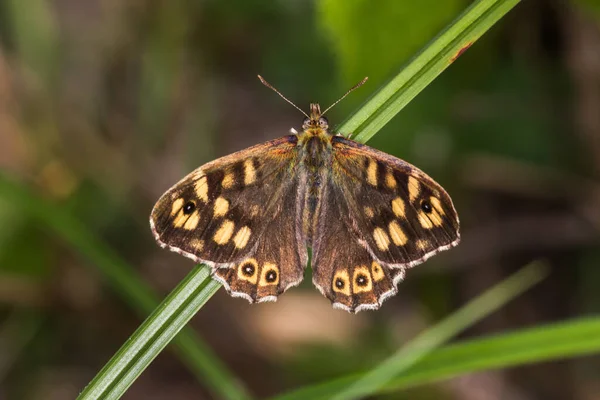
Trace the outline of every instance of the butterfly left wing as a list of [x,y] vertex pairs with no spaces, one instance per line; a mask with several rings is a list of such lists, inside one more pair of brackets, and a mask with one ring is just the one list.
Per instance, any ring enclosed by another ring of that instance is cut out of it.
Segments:
[[297,154],[297,136],[291,135],[264,143],[219,159],[204,165],[191,173],[170,189],[159,199],[151,213],[150,222],[156,240],[162,246],[213,268],[213,277],[221,281],[232,295],[246,298],[251,301],[273,300],[277,295],[301,281],[307,260],[306,247],[297,245],[297,239],[303,240],[302,232],[297,230],[297,215],[301,215],[301,203],[297,202],[298,171]]
[[292,186],[297,174],[296,151],[296,137],[292,135],[270,141],[215,160],[196,169],[171,188],[158,200],[151,213],[150,222],[155,238],[160,245],[190,258],[197,262],[218,265],[231,263],[251,253],[276,208],[280,206],[280,198],[294,191]]
[[434,254],[457,245],[459,241],[459,221],[450,197],[439,185],[424,173],[408,163],[359,143],[337,136],[332,139],[333,159],[322,201],[320,220],[313,243],[313,283],[333,302],[335,307],[355,312],[365,309],[377,309],[385,299],[396,293],[397,283],[403,278],[405,269],[423,262]]
[[[272,214],[265,224],[265,229],[263,234],[259,239],[255,248],[252,252],[235,262],[228,268],[216,268],[212,277],[221,282],[230,294],[235,297],[243,297],[252,303],[256,302],[275,301],[277,297],[288,289],[299,284],[302,280],[308,257],[305,242],[303,238],[300,215],[302,202],[297,201],[297,190],[286,190],[283,195],[279,198],[280,204],[272,210]],[[297,189],[296,181],[291,181],[290,188]]]

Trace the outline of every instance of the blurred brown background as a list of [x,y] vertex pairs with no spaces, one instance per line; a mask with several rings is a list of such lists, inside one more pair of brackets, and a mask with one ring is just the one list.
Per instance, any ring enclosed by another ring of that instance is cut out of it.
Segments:
[[[301,124],[302,116],[255,79],[258,72],[305,110],[311,100],[327,106],[367,74],[371,80],[328,114],[333,125],[342,121],[470,3],[466,1],[316,1],[4,0],[0,2],[0,164],[3,175],[64,210],[135,269],[137,274],[163,297],[188,273],[192,261],[158,248],[146,222],[153,203],[169,187],[194,168],[217,157],[284,134]],[[596,313],[600,310],[600,249],[597,242],[600,221],[600,9],[599,0],[530,0],[517,6],[386,126],[369,144],[418,165],[449,191],[461,216],[463,244],[410,271],[397,296],[377,311],[352,315],[333,309],[308,280],[273,304],[250,305],[219,291],[190,323],[228,367],[259,397],[363,369],[377,362],[414,335],[532,260],[544,259],[552,269],[548,279],[466,333],[464,338],[516,329]],[[0,196],[0,399],[71,399],[83,388],[143,320],[123,293],[111,286],[104,273],[57,234]],[[585,357],[478,374],[387,396],[416,399],[600,399],[600,359]],[[210,398],[210,394],[171,350],[164,351],[126,394],[127,399]]]

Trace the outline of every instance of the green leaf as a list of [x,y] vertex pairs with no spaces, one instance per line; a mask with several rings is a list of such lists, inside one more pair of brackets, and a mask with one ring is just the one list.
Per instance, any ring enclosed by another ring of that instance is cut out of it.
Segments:
[[467,9],[448,27],[405,66],[392,80],[373,95],[369,101],[340,126],[338,131],[344,133],[352,133],[355,140],[365,142],[372,137],[434,79],[504,15],[517,4],[520,0],[481,0],[474,3]]
[[317,3],[317,10],[320,23],[332,43],[344,81],[348,84],[353,83],[367,75],[377,84],[394,71],[458,14],[464,6],[464,0],[422,0],[418,2],[389,0],[379,1],[375,4],[368,0],[324,0]]
[[393,355],[345,389],[336,394],[333,398],[335,400],[354,399],[368,396],[378,391],[400,373],[410,368],[433,350],[504,305],[509,301],[543,279],[547,273],[547,269],[540,264],[532,264],[513,275],[467,304],[439,323],[424,332],[400,349]]
[[[600,352],[600,318],[596,317],[546,325],[505,334],[453,344],[434,351],[408,369],[398,375],[382,388],[381,392],[396,391],[447,379],[464,374],[487,370],[513,367],[527,364],[572,357]],[[288,394],[277,397],[278,400],[288,400],[309,398],[313,399],[328,398],[359,379],[363,375],[356,374],[303,388]]]
[[[205,266],[197,266],[146,320],[84,390],[78,398],[82,400],[95,399],[119,399],[129,387],[173,338],[220,287],[218,283],[210,278],[210,269]],[[208,375],[213,385],[218,387],[221,396],[230,399],[242,399],[247,397],[233,386],[229,387],[232,383],[230,379],[223,377],[217,369],[207,368],[205,371]],[[176,339],[192,345],[193,339],[188,333],[178,335]],[[205,351],[196,352],[196,357],[201,357],[209,368],[212,360],[204,357]],[[180,347],[180,353],[185,350]],[[185,359],[187,354],[182,353]]]

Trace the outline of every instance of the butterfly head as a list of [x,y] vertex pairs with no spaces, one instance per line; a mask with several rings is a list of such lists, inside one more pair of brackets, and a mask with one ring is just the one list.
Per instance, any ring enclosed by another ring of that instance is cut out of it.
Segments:
[[306,117],[303,122],[302,128],[303,130],[318,129],[327,131],[328,127],[328,120],[322,115],[319,104],[315,103],[311,103],[310,108],[310,116]]
[[361,86],[369,79],[366,77],[360,82],[347,91],[344,95],[325,110],[326,111],[321,112],[319,104],[315,103],[311,103],[310,108],[310,114],[308,114],[301,109],[283,95],[265,80],[262,76],[258,75],[258,77],[263,84],[277,93],[282,98],[306,116],[302,126],[303,130],[306,131],[313,130],[313,133],[321,134],[328,131],[328,121],[323,115],[355,89]]

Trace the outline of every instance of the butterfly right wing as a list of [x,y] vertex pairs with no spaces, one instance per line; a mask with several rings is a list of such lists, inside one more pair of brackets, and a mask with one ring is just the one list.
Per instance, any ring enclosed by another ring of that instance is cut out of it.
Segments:
[[362,238],[357,226],[349,218],[350,211],[345,200],[336,189],[334,181],[329,179],[323,190],[323,196],[312,246],[313,251],[312,256],[313,282],[320,292],[332,302],[334,308],[343,309],[353,313],[367,309],[378,309],[385,300],[397,293],[397,284],[404,278],[405,268],[390,268],[387,264],[376,259],[369,253],[367,243]]
[[332,139],[333,157],[332,164],[327,171],[316,232],[313,238],[313,283],[332,301],[334,306],[352,312],[368,309],[377,309],[385,299],[397,292],[396,285],[403,277],[406,269],[423,262],[433,255],[458,244],[460,238],[458,217],[450,198],[443,188],[417,168],[397,158],[345,138],[336,136]]
[[331,173],[335,195],[344,199],[350,223],[358,227],[359,233],[373,256],[395,268],[409,268],[423,262],[434,255],[457,245],[460,239],[458,216],[450,197],[442,187],[426,174],[411,164],[370,147],[336,135],[332,140],[333,158]]

